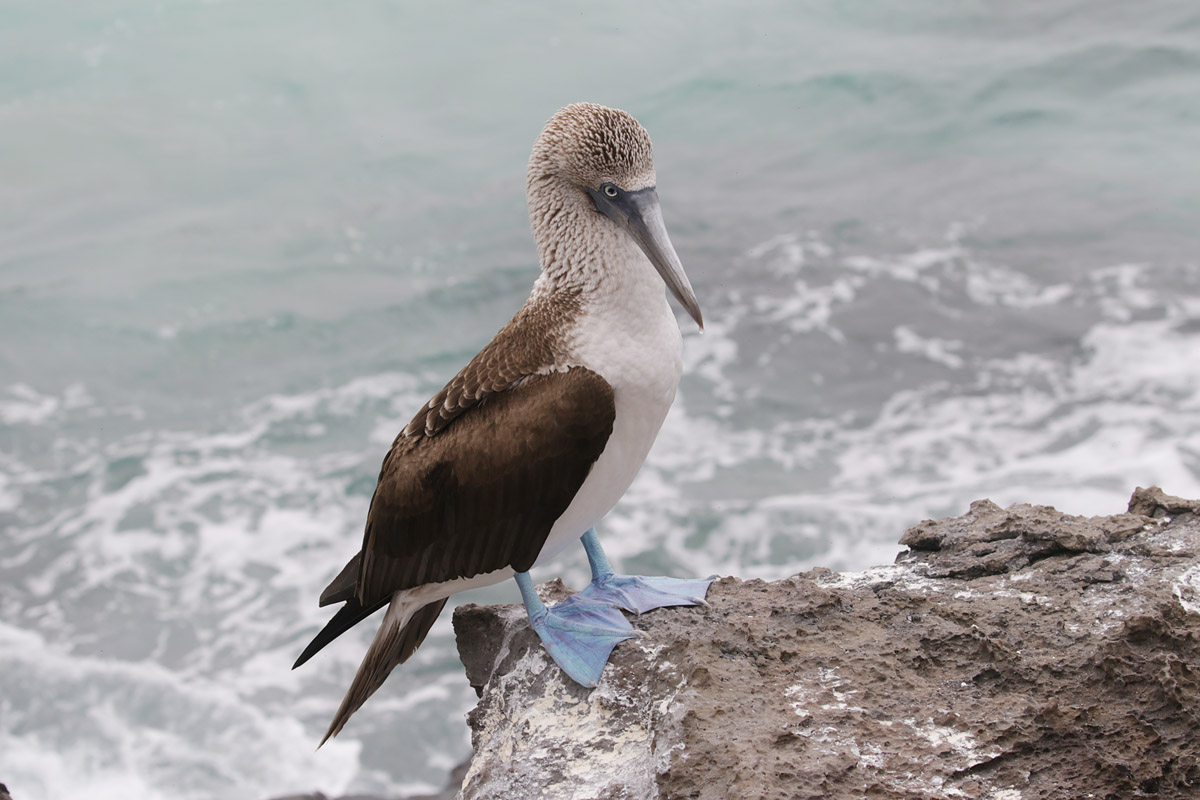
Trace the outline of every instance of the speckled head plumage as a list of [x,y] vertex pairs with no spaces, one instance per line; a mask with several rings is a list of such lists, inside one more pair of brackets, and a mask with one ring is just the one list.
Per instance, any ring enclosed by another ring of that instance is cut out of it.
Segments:
[[624,111],[590,103],[577,103],[559,110],[546,123],[534,146],[529,165],[529,178],[531,183],[550,176],[563,179],[581,188],[596,188],[609,181],[630,191],[654,186],[656,181],[653,163],[653,151],[649,135],[633,116]]
[[628,112],[590,103],[577,103],[559,110],[547,121],[532,150],[527,175],[527,194],[531,223],[545,275],[561,284],[599,286],[617,259],[620,237],[628,236],[649,260],[670,291],[702,329],[703,324],[698,302],[664,226],[657,194],[652,145],[647,131]]

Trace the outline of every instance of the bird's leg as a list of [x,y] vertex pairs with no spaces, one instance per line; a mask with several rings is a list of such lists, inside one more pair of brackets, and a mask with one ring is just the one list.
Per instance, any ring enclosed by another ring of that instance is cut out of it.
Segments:
[[595,687],[612,650],[618,642],[636,637],[638,633],[620,611],[610,603],[574,595],[549,609],[538,597],[531,578],[527,572],[517,572],[515,576],[532,626],[553,659],[571,679],[585,687]]
[[638,614],[660,607],[698,605],[707,605],[704,599],[709,586],[718,576],[701,579],[683,579],[667,577],[646,577],[615,574],[593,528],[588,530],[581,538],[592,572],[592,582],[576,596],[610,604]]

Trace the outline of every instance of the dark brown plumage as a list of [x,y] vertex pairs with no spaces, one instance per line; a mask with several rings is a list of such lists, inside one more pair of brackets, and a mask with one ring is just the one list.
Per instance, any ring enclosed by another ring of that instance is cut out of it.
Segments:
[[[615,412],[613,390],[599,375],[583,367],[541,374],[554,354],[543,331],[520,325],[520,314],[453,379],[397,438],[384,460],[367,519],[363,546],[323,593],[320,604],[345,603],[303,652],[293,667],[298,667],[335,638],[388,603],[398,591],[506,569],[525,572],[533,565],[554,523],[571,502],[611,435]],[[391,670],[415,652],[445,604],[444,597],[420,607],[397,627],[383,625],[322,743],[340,730],[352,713],[381,685]]]
[[390,597],[397,590],[472,576],[508,567],[523,572],[532,567],[553,524],[570,503],[611,434],[615,410],[612,389],[595,372],[579,367],[563,372],[519,377],[509,389],[487,393],[433,434],[400,435],[385,461],[367,520],[356,600],[365,607]]

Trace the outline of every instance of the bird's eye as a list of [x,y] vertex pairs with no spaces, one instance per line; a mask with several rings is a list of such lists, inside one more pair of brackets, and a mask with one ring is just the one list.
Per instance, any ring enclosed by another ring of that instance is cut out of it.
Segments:
[[602,188],[604,192],[608,197],[613,198],[617,197],[619,192],[616,186],[610,183],[609,184],[605,184]]

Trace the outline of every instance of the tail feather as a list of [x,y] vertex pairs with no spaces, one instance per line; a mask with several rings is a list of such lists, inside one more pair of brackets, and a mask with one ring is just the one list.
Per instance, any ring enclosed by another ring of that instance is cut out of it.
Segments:
[[322,593],[319,600],[319,607],[349,600],[355,596],[355,591],[360,571],[360,566],[362,554],[360,550],[346,565]]
[[318,747],[340,732],[348,720],[383,683],[394,667],[406,661],[422,643],[446,603],[445,598],[414,608],[414,602],[393,601],[326,733]]
[[370,607],[363,608],[355,599],[350,599],[329,621],[307,646],[292,667],[293,670],[302,665],[325,646],[349,629],[387,604],[388,598]]

